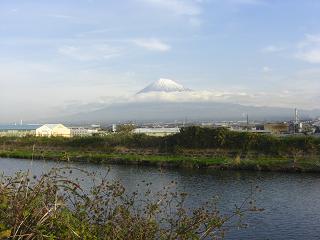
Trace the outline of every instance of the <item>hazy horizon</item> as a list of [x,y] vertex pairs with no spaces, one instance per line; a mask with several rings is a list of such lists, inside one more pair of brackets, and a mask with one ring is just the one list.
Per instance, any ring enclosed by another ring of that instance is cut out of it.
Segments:
[[[87,0],[25,1],[5,0],[0,2],[0,83],[1,91],[0,100],[1,122],[15,122],[57,117],[84,111],[90,111],[115,102],[167,101],[224,102],[256,106],[275,106],[291,108],[318,109],[320,82],[320,14],[320,2],[291,0],[278,1],[274,0],[134,0],[117,1]],[[134,95],[149,84],[161,78],[172,79],[187,88],[193,89],[193,93],[183,94],[175,93],[153,94],[138,98]]]

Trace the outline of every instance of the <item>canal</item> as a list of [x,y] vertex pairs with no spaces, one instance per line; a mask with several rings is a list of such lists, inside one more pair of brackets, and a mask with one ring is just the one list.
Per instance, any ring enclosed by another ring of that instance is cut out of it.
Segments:
[[[150,167],[115,165],[110,166],[85,163],[68,163],[67,166],[79,168],[102,175],[108,173],[108,178],[121,181],[126,188],[128,192],[137,190],[137,185],[143,181],[152,182],[150,188],[154,191],[158,191],[164,186],[168,185],[173,181],[177,182],[176,190],[189,193],[187,204],[194,207],[201,205],[202,203],[215,196],[219,198],[219,206],[224,213],[233,210],[235,204],[241,204],[244,199],[250,195],[251,187],[259,186],[262,191],[255,195],[258,207],[266,209],[262,212],[250,214],[246,216],[245,221],[249,226],[244,229],[233,229],[225,235],[227,239],[320,239],[320,175],[316,174],[265,172],[237,171],[228,171],[180,169],[161,169],[154,167]],[[53,167],[65,166],[65,163],[59,163],[51,161],[33,161],[29,160],[0,158],[0,171],[6,175],[11,175],[20,170],[30,170],[33,175],[39,175],[47,171]]]

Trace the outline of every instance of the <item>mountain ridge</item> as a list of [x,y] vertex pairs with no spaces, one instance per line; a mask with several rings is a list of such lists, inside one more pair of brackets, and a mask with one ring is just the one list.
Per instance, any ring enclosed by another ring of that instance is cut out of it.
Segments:
[[[294,119],[294,109],[289,108],[271,107],[265,107],[249,106],[232,103],[204,102],[200,103],[192,102],[129,102],[127,103],[116,103],[101,109],[89,112],[76,114],[65,118],[67,122],[87,123],[92,122],[108,123],[132,121],[142,122],[151,121],[166,121],[183,120],[187,118],[190,121],[242,121],[246,120],[246,114],[248,114],[250,120],[265,121],[289,121]],[[300,110],[300,117],[304,119],[313,118],[320,116],[320,110]]]
[[[109,123],[128,121],[170,121],[188,119],[191,121],[200,121],[204,120],[219,121],[241,121],[245,120],[245,115],[249,115],[250,120],[265,121],[288,121],[294,119],[294,108],[284,107],[277,107],[259,106],[245,105],[238,103],[215,101],[195,101],[189,100],[177,101],[173,97],[166,101],[160,98],[154,98],[154,96],[172,95],[175,96],[175,93],[186,95],[184,92],[188,92],[197,93],[172,80],[161,78],[150,84],[137,93],[126,101],[117,102],[102,106],[98,109],[79,112],[74,114],[70,114],[62,119],[70,123],[88,123],[92,122]],[[300,117],[306,119],[314,118],[320,116],[320,109],[308,110],[300,109]]]

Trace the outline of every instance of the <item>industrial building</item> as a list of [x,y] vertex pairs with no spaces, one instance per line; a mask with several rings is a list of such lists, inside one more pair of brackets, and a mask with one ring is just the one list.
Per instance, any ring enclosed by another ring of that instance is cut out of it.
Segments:
[[264,130],[273,134],[285,134],[289,133],[289,124],[287,123],[268,123],[264,124]]

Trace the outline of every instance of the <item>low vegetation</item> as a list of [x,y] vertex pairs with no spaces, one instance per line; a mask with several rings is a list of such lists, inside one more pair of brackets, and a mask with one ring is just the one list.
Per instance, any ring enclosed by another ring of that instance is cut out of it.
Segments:
[[0,137],[0,157],[15,157],[26,158],[100,162],[144,164],[167,166],[200,167],[208,167],[242,169],[295,171],[320,171],[320,138],[309,136],[294,136],[280,137],[247,132],[235,132],[222,128],[217,129],[197,127],[182,128],[179,134],[163,137],[154,137],[138,134],[119,133],[101,137],[97,136],[78,138],[62,138],[56,137],[50,138],[24,137],[20,138]]
[[85,239],[92,240],[104,239],[117,240],[126,239],[130,240],[165,239],[222,239],[230,228],[246,227],[242,217],[247,213],[263,211],[255,206],[254,193],[260,189],[254,187],[251,194],[244,202],[228,213],[223,214],[218,211],[214,198],[198,208],[190,208],[186,207],[187,194],[173,191],[175,183],[165,186],[160,192],[154,193],[149,189],[150,183],[142,182],[145,192],[136,191],[128,193],[121,183],[108,180],[108,176],[96,176],[92,173],[78,169],[62,168],[53,170],[41,176],[33,176],[28,172],[21,172],[11,177],[0,176],[0,239]]

